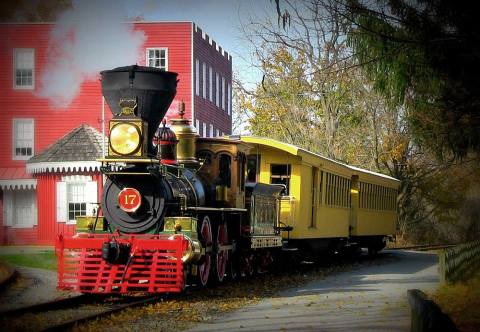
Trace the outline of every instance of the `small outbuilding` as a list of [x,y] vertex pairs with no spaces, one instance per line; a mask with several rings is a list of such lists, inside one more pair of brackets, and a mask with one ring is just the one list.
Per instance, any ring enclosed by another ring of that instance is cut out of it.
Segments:
[[[76,128],[40,153],[27,161],[26,169],[36,181],[36,205],[38,212],[35,225],[31,227],[30,231],[34,236],[29,242],[33,241],[32,244],[53,245],[58,234],[72,235],[75,231],[76,220],[77,216],[95,215],[103,186],[103,180],[100,171],[101,162],[95,161],[104,154],[103,145],[105,141],[100,132],[85,124]],[[10,239],[10,243],[20,243],[22,239]]]

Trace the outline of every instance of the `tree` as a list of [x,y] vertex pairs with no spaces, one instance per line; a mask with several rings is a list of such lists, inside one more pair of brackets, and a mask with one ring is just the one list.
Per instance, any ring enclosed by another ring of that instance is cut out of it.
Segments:
[[15,1],[5,1],[0,3],[0,22],[51,22],[55,21],[59,14],[65,10],[72,8],[73,5],[71,0],[17,0]]
[[[251,122],[254,133],[265,134],[259,126],[266,120],[285,123],[280,132],[282,138],[334,158],[338,158],[342,155],[338,129],[341,121],[349,121],[352,109],[349,99],[349,81],[353,76],[343,69],[351,64],[347,61],[350,56],[345,37],[345,21],[340,17],[334,17],[337,8],[335,0],[311,0],[300,3],[296,1],[284,1],[292,14],[289,19],[290,25],[285,29],[268,19],[249,22],[245,33],[255,49],[255,56],[259,67],[264,73],[263,84],[251,94],[256,96],[255,105],[259,110],[267,108],[273,111],[276,118],[260,117],[266,113],[255,112]],[[311,134],[322,131],[322,136],[307,138],[307,133]],[[269,99],[277,104],[268,105],[265,100]],[[296,127],[304,124],[305,131]],[[272,127],[266,122],[265,129]],[[327,2],[329,6],[322,6]]]
[[[473,3],[462,1],[453,2],[446,0],[424,1],[385,0],[372,3],[353,0],[347,2],[343,16],[351,21],[353,27],[349,31],[348,40],[356,59],[365,71],[377,90],[381,92],[391,104],[405,108],[406,121],[417,152],[409,162],[411,176],[402,183],[402,188],[409,188],[408,182],[415,185],[408,190],[409,204],[400,208],[402,213],[414,212],[406,220],[417,234],[426,234],[458,240],[467,239],[475,229],[478,236],[479,222],[474,216],[480,214],[475,195],[480,178],[478,172],[478,154],[480,150],[480,70],[478,64],[480,56],[480,30],[475,17]],[[419,207],[416,214],[411,208]]]
[[[351,32],[354,15],[346,11],[346,2],[322,0],[307,0],[302,2],[276,1],[282,19],[277,22],[269,20],[249,22],[247,36],[254,46],[256,62],[264,74],[263,81],[252,91],[240,89],[240,109],[248,112],[250,129],[253,134],[276,138],[355,165],[385,173],[401,180],[399,200],[399,224],[402,234],[415,241],[457,240],[464,237],[465,230],[477,227],[465,218],[464,226],[459,220],[462,212],[467,209],[472,217],[476,213],[463,205],[462,200],[470,194],[470,185],[480,178],[471,174],[472,169],[453,159],[438,161],[425,146],[429,136],[439,139],[435,128],[430,128],[430,133],[414,122],[420,116],[421,125],[430,124],[421,110],[440,105],[436,97],[444,85],[430,67],[422,66],[416,71],[423,74],[415,81],[405,80],[418,62],[408,63],[418,50],[399,56],[399,63],[384,63],[383,54],[369,54],[370,46],[360,39],[358,46],[352,36],[360,31],[357,25]],[[354,54],[363,46],[365,54]],[[408,85],[416,87],[418,92],[414,92]],[[468,172],[469,176],[457,176]],[[420,99],[419,92],[424,92]]]
[[377,88],[392,102],[404,106],[407,111],[409,125],[417,143],[433,150],[439,158],[450,157],[465,157],[471,151],[480,152],[480,68],[478,64],[480,57],[480,30],[475,13],[475,2],[440,0],[431,1],[379,0],[373,4],[355,0],[350,0],[343,15],[351,21],[352,28],[349,32],[349,45],[353,47],[355,56]]

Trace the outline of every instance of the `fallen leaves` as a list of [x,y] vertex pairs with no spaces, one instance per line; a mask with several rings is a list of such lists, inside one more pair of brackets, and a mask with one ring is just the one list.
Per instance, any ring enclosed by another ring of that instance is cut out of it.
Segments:
[[451,285],[445,285],[439,288],[436,293],[428,295],[439,305],[443,312],[447,313],[453,320],[459,330],[464,331],[479,331],[480,327],[480,271],[475,276],[469,280]]
[[[95,331],[104,330],[107,325],[109,331],[175,331],[187,329],[199,323],[207,322],[221,316],[249,305],[253,305],[266,298],[272,298],[271,302],[273,309],[284,309],[273,295],[283,290],[301,286],[311,281],[323,278],[330,274],[354,268],[359,268],[362,264],[352,263],[337,263],[326,266],[313,266],[297,269],[299,270],[278,274],[260,274],[254,280],[248,279],[224,284],[219,287],[188,291],[184,294],[178,294],[164,297],[162,301],[140,308],[132,308],[93,322],[76,327],[74,331]],[[325,303],[318,303],[310,300],[305,306],[325,307]],[[238,328],[245,328],[241,324]],[[371,262],[375,265],[379,262]],[[324,297],[328,299],[328,294]]]

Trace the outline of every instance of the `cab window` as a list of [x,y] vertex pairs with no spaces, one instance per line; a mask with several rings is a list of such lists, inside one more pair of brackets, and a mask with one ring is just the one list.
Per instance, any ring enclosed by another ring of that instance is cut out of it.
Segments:
[[290,178],[291,172],[291,165],[289,164],[271,164],[270,171],[271,176],[271,180],[270,183],[273,184],[282,184],[286,186],[285,195],[289,195]]
[[231,156],[226,154],[222,154],[220,155],[219,164],[219,176],[216,184],[219,185],[226,186],[230,188],[231,186]]
[[260,164],[260,155],[256,154],[254,155],[249,155],[247,159],[247,177],[246,182],[248,183],[252,183],[259,182]]

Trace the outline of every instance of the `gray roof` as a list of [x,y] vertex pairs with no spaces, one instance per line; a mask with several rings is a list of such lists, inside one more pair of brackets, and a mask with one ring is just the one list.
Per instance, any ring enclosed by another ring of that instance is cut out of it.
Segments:
[[102,157],[102,134],[94,128],[85,124],[83,124],[76,128],[38,154],[29,159],[27,163],[60,162],[83,161],[94,161],[97,159]]

